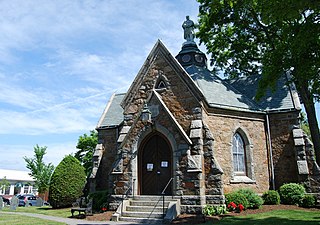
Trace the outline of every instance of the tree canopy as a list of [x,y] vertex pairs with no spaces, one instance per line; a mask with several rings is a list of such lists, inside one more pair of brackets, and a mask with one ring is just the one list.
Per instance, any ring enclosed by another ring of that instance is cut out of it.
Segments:
[[223,70],[227,76],[239,76],[257,74],[262,74],[256,98],[260,99],[268,88],[275,89],[278,80],[281,76],[288,75],[289,81],[295,84],[306,110],[312,138],[316,153],[318,165],[320,162],[320,135],[314,105],[316,101],[320,101],[320,19],[320,5],[318,0],[301,1],[293,0],[280,1],[260,0],[199,0],[199,30],[196,34],[201,43],[205,44],[210,55],[212,65]]
[[32,158],[24,157],[24,159],[27,165],[26,166],[30,171],[29,175],[33,177],[35,180],[35,184],[38,189],[39,194],[40,193],[44,193],[49,190],[49,188],[51,176],[54,170],[54,166],[51,163],[47,164],[44,163],[43,158],[46,153],[47,146],[41,147],[37,145],[34,148],[34,157]]
[[92,159],[95,148],[98,142],[98,136],[97,132],[92,130],[89,135],[85,134],[79,137],[77,145],[77,149],[80,149],[75,153],[74,157],[78,159],[83,166],[84,166],[86,174],[87,174],[88,176],[92,169]]

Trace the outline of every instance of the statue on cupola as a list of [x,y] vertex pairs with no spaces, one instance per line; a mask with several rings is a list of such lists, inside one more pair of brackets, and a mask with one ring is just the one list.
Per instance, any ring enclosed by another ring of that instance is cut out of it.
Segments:
[[186,16],[186,21],[183,22],[182,27],[184,30],[184,40],[185,38],[187,42],[194,42],[194,36],[195,38],[194,30],[195,26],[193,21],[189,19],[189,16]]

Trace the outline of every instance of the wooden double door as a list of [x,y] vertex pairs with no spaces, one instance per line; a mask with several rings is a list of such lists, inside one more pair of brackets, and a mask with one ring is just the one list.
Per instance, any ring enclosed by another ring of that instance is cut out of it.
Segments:
[[[148,137],[142,147],[141,151],[139,155],[139,175],[140,195],[160,195],[163,190],[170,180],[172,176],[172,151],[170,146],[165,138],[161,135],[156,133]],[[172,180],[165,191],[166,195],[172,195]]]

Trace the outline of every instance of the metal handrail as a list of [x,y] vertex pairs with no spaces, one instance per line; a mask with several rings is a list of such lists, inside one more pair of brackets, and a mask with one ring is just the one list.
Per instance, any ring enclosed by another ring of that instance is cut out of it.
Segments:
[[173,179],[173,178],[172,176],[166,185],[161,193],[163,195],[165,192],[170,183]]
[[[133,189],[134,192],[134,187],[133,188],[131,187],[130,186],[122,196],[121,211],[121,215],[123,211],[123,202],[126,198],[127,199],[129,191]],[[135,180],[134,178],[133,184],[134,186],[135,181]]]
[[164,210],[165,206],[164,208],[165,198],[165,192],[169,185],[173,179],[173,178],[172,176],[166,185],[161,193],[162,197],[162,202],[163,206],[162,204],[163,212],[163,220],[165,216],[165,208]]

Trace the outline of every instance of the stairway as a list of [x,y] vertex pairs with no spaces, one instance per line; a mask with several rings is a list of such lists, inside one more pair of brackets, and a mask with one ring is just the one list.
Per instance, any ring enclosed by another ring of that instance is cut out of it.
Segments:
[[[116,219],[114,216],[113,220],[139,223],[143,223],[162,224],[165,216],[166,216],[166,220],[172,220],[171,216],[166,215],[167,213],[172,214],[171,211],[176,212],[176,209],[179,204],[177,204],[178,200],[174,199],[170,196],[165,196],[164,205],[163,209],[163,200],[162,196],[136,196],[132,199],[124,200],[122,204],[118,208],[117,212],[118,214]],[[168,211],[168,207],[171,209]],[[175,215],[178,213],[172,213]]]

